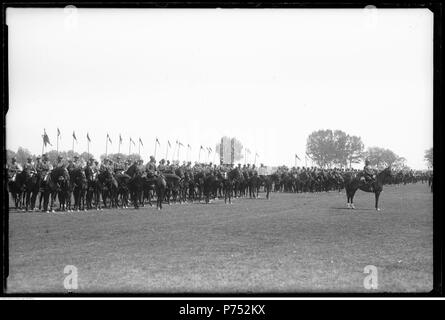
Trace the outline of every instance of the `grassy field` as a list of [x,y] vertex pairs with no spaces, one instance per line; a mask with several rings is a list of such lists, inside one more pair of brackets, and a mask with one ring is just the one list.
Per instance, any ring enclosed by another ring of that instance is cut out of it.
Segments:
[[337,292],[370,292],[363,287],[365,265],[375,265],[378,272],[378,289],[371,292],[426,292],[433,288],[433,209],[432,194],[427,186],[420,184],[398,187],[386,186],[381,197],[382,212],[375,212],[373,195],[358,191],[355,201],[357,210],[346,210],[345,193],[293,194],[273,193],[271,200],[259,199],[236,199],[232,205],[225,205],[223,199],[207,204],[170,205],[160,212],[152,208],[58,214],[10,212],[10,240],[8,292],[67,292],[63,285],[65,265],[74,265],[78,272],[78,293],[125,292],[146,293],[190,293]]

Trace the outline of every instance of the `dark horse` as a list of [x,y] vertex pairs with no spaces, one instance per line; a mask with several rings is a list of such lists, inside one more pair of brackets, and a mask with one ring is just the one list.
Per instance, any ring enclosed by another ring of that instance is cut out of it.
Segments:
[[27,212],[29,210],[27,209],[33,210],[35,209],[35,205],[38,193],[39,193],[40,189],[41,179],[41,175],[40,173],[32,172],[28,172],[27,174],[26,185],[26,201],[25,208]]
[[102,199],[104,207],[107,208],[108,206],[108,199],[109,201],[109,208],[117,207],[118,183],[111,172],[107,170],[104,170],[99,172],[98,178],[100,183],[102,194]]
[[92,209],[93,205],[93,200],[96,210],[102,209],[101,208],[100,198],[101,192],[101,184],[99,181],[98,177],[98,173],[97,171],[93,171],[91,167],[87,166],[85,169],[85,174],[87,182],[86,198],[87,208],[88,209]]
[[88,186],[87,180],[84,169],[80,168],[74,168],[70,173],[70,179],[72,183],[73,192],[74,200],[74,210],[85,210],[85,198]]
[[60,167],[61,168],[55,168],[50,172],[47,180],[43,182],[44,208],[43,210],[47,212],[54,212],[53,208],[56,197],[58,195],[60,209],[64,211],[66,208],[66,201],[69,194],[69,186],[70,182],[68,173],[66,172],[64,168]]
[[[353,203],[353,199],[357,189],[367,192],[373,192],[375,195],[375,210],[380,211],[378,204],[379,196],[383,189],[383,185],[392,177],[391,168],[390,166],[383,170],[378,173],[375,180],[370,184],[365,182],[362,175],[360,173],[352,172],[347,172],[344,177],[344,184],[346,192],[347,198],[347,208],[356,209]],[[370,189],[372,185],[372,190]]]
[[14,175],[16,176],[9,177],[8,186],[12,196],[14,200],[15,208],[18,209],[22,209],[22,204],[24,204],[24,200],[26,185],[27,175],[25,171],[20,172]]
[[157,205],[157,209],[160,210],[162,209],[162,204],[165,197],[167,187],[167,183],[164,177],[162,176],[154,176],[154,175],[149,177],[147,176],[143,179],[145,179],[143,188],[145,189],[149,198],[149,203],[151,206],[151,202],[150,191],[153,190],[156,192],[157,202],[156,200]]
[[140,169],[136,163],[134,163],[129,167],[125,173],[127,175],[130,177],[127,184],[128,190],[130,193],[131,199],[133,203],[135,209],[139,209],[139,203],[142,197],[143,192],[144,180],[143,172]]
[[239,174],[238,170],[234,169],[230,170],[232,171],[226,172],[218,172],[217,177],[220,182],[221,183],[224,195],[224,200],[226,204],[228,199],[229,200],[229,204],[232,204],[233,190],[234,181]]

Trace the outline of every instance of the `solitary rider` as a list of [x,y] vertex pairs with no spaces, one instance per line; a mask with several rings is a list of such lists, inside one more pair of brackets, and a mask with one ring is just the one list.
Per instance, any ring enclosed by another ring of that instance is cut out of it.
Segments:
[[367,158],[365,161],[365,165],[363,170],[365,181],[366,183],[370,185],[371,192],[373,192],[373,188],[372,183],[375,181],[374,176],[374,172],[370,165],[370,162]]

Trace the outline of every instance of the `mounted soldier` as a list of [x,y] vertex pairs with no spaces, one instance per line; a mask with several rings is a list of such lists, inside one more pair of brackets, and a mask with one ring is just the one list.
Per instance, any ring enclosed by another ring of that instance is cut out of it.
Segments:
[[124,174],[122,173],[126,171],[126,169],[123,162],[121,160],[120,156],[117,156],[116,161],[113,166],[113,170],[115,174]]
[[63,157],[59,155],[57,158],[56,163],[54,165],[55,168],[64,167],[65,167],[65,163],[63,161]]
[[371,190],[372,193],[373,191],[373,187],[372,185],[375,180],[375,175],[374,171],[370,165],[370,162],[367,158],[365,161],[365,165],[363,171],[363,175],[365,183],[369,185]]
[[97,161],[95,162],[94,158],[89,158],[87,163],[86,166],[86,167],[90,168],[92,173],[97,173],[98,171],[97,165]]
[[157,171],[161,173],[164,173],[166,171],[165,160],[163,159],[162,158],[157,168]]
[[26,171],[27,175],[31,176],[36,173],[35,165],[34,164],[31,157],[28,157],[27,160],[27,164],[26,162],[22,170]]
[[157,176],[156,162],[155,158],[152,156],[150,156],[150,159],[148,163],[146,164],[145,169],[146,172],[148,177],[150,178],[155,176],[156,174]]
[[42,158],[42,162],[40,164],[36,169],[38,173],[40,173],[41,176],[44,182],[47,182],[48,180],[49,173],[52,171],[53,167],[49,161],[48,156],[47,154],[43,154]]
[[73,168],[76,169],[82,169],[82,164],[80,160],[79,161],[79,156],[77,155],[76,154],[73,158]]
[[23,170],[22,169],[21,165],[17,163],[17,161],[16,157],[12,157],[10,166],[9,164],[8,167],[8,176],[10,180],[11,181],[15,181],[15,179],[18,173],[19,173]]

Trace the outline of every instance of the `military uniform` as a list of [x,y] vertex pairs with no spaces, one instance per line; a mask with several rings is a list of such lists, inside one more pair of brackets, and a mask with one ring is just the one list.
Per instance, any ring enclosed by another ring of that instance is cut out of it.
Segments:
[[121,173],[119,174],[122,174],[125,170],[126,172],[124,165],[124,164],[119,161],[118,161],[114,163],[113,170],[115,174]]
[[43,181],[47,181],[49,173],[50,173],[53,168],[53,167],[50,162],[46,159],[44,159],[41,163],[41,165],[37,168],[37,172],[41,172],[40,173],[43,179]]
[[157,170],[161,173],[165,172],[166,170],[166,166],[164,165],[164,161],[161,160],[160,164],[158,165]]
[[27,172],[27,174],[31,175],[35,173],[36,173],[36,169],[34,164],[30,160],[32,159],[28,159],[28,162],[24,164],[23,170]]
[[74,158],[73,165],[73,169],[82,169],[82,165],[81,160],[80,162],[78,158]]
[[14,161],[8,166],[8,175],[12,181],[15,181],[16,174],[22,171],[22,169],[21,165]]
[[150,162],[147,163],[145,167],[145,171],[147,172],[148,177],[153,177],[156,173],[156,162],[152,156],[150,159]]
[[367,182],[368,181],[372,181],[375,179],[373,178],[374,172],[372,168],[371,168],[369,164],[365,165],[363,172],[364,172],[364,176]]

